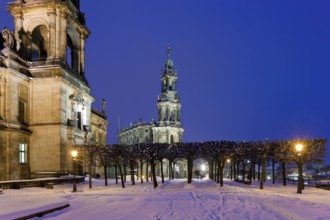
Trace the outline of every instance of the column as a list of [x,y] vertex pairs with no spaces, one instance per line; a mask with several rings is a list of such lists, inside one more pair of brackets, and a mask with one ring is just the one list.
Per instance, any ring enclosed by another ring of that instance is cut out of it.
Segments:
[[[56,33],[55,46],[55,57],[58,58],[61,56],[60,49],[61,49],[60,42],[61,33],[60,28],[60,20],[61,16],[56,16],[56,30],[55,35]],[[56,11],[57,15],[60,15],[61,13],[59,8],[57,8]]]
[[86,39],[84,35],[82,34],[81,33],[80,42],[81,40],[80,45],[81,45],[80,50],[80,69],[79,73],[80,73],[84,74],[85,70],[84,71],[85,55],[85,41]]
[[55,58],[56,54],[55,49],[56,51],[56,14],[55,10],[47,13],[49,17],[49,50],[48,57],[53,58]]
[[66,63],[66,56],[67,38],[67,16],[66,12],[62,11],[61,16],[61,30],[60,47],[60,56]]

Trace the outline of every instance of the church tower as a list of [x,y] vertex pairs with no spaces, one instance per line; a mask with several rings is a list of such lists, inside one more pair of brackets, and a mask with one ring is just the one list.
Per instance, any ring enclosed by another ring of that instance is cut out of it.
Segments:
[[85,42],[90,33],[89,29],[85,26],[86,24],[84,13],[80,12],[80,0],[18,0],[8,4],[9,12],[14,16],[15,32],[15,38],[20,40],[15,49],[18,50],[21,57],[30,62],[47,61],[50,63],[55,59],[63,62],[78,76],[83,80],[87,82],[84,74],[85,70]]
[[161,73],[161,93],[158,98],[157,104],[158,110],[158,122],[156,127],[154,127],[154,142],[165,143],[169,143],[182,142],[183,129],[181,125],[180,116],[181,107],[180,98],[177,91],[177,72],[174,67],[173,62],[170,55],[170,49],[168,46],[167,53],[167,59],[164,68]]

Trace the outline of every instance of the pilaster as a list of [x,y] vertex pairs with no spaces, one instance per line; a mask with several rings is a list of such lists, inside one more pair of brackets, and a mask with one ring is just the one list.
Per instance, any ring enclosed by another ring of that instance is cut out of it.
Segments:
[[64,60],[66,60],[66,54],[67,36],[67,24],[68,16],[66,12],[62,10],[61,15],[61,29],[60,46],[60,57]]
[[47,13],[49,17],[49,53],[48,57],[55,58],[56,56],[56,12],[55,10]]
[[84,73],[85,71],[85,43],[86,39],[84,35],[82,34],[81,33],[80,39],[80,43],[81,47],[80,50],[80,73]]

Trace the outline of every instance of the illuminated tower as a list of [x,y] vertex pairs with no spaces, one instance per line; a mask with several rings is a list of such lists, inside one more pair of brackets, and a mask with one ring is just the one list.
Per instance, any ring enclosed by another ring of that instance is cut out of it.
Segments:
[[154,142],[165,143],[169,143],[182,142],[182,135],[184,130],[181,125],[180,119],[180,115],[181,107],[180,98],[177,91],[177,72],[173,65],[170,54],[170,47],[167,50],[167,59],[165,62],[164,70],[162,70],[161,75],[161,93],[158,98],[157,104],[158,110],[158,121],[157,126],[153,128],[154,130],[154,136],[153,138]]

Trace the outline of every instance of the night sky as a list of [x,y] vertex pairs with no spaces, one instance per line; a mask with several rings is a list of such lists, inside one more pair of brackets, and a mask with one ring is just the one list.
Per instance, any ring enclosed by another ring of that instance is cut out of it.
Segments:
[[[81,10],[86,13],[87,25],[91,32],[86,44],[86,75],[92,89],[92,95],[95,99],[94,107],[100,109],[102,97],[107,100],[107,112],[110,123],[108,134],[108,143],[117,143],[117,134],[119,123],[123,126],[140,119],[150,122],[152,117],[157,118],[157,97],[160,92],[160,74],[166,59],[167,44],[171,46],[171,56],[178,71],[178,89],[182,104],[181,119],[185,130],[183,140],[189,142],[226,139],[238,141],[263,140],[267,138],[274,140],[302,138],[330,138],[330,1],[326,0],[311,1],[303,0],[290,1],[284,0],[254,1],[237,0],[233,1],[207,0],[118,0],[96,1],[81,0]],[[13,19],[6,11],[6,1],[2,0],[0,4],[0,27],[7,26],[13,30]],[[330,163],[329,152],[326,163]]]

